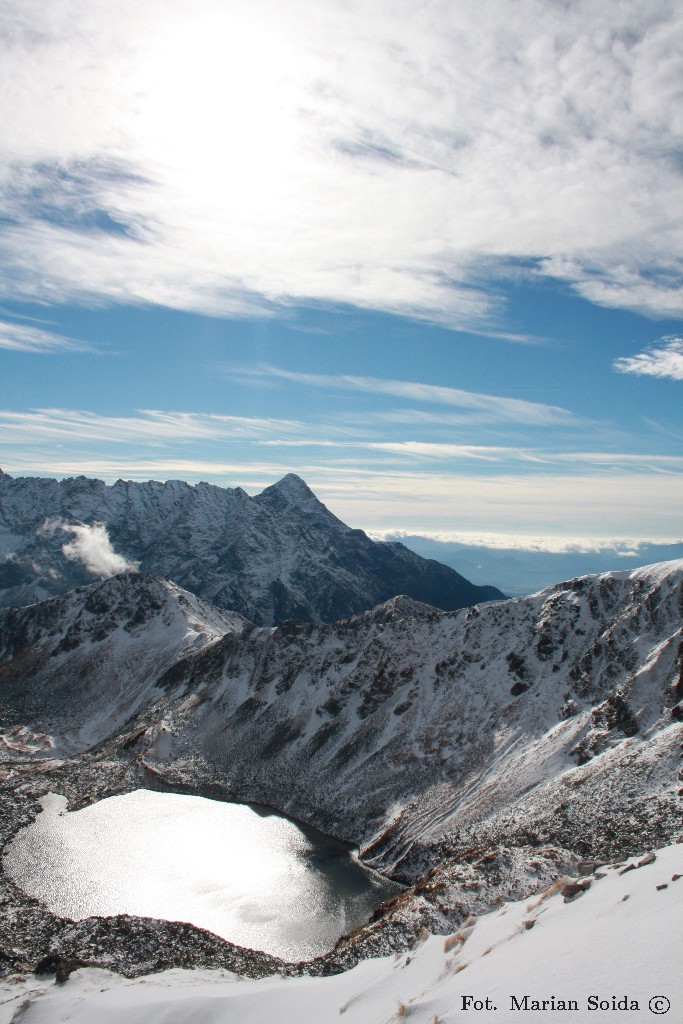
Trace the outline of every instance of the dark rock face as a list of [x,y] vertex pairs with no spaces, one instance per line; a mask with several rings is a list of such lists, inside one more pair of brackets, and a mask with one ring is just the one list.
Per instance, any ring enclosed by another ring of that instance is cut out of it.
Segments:
[[227,489],[204,484],[193,486],[178,481],[139,483],[119,481],[112,486],[82,477],[59,481],[34,478],[14,479],[0,471],[0,537],[9,553],[0,564],[0,606],[31,604],[93,580],[82,565],[66,559],[61,548],[70,538],[63,525],[105,523],[114,549],[146,573],[164,576],[219,607],[235,610],[260,626],[291,619],[326,623],[356,614],[402,593],[447,611],[504,597],[495,587],[477,587],[450,568],[415,554],[399,543],[375,542],[360,530],[350,529],[327,509],[300,478],[291,474],[253,498],[240,488]]

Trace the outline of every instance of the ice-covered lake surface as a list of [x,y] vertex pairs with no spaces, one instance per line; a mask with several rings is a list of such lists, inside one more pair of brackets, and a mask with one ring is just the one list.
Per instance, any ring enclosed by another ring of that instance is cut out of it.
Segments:
[[332,948],[340,935],[360,924],[379,903],[399,887],[362,867],[345,845],[266,809],[211,800],[200,797],[138,790],[68,813],[66,798],[52,794],[43,799],[44,810],[32,825],[19,832],[9,847],[4,860],[5,871],[25,892],[43,901],[53,913],[69,919],[127,914],[193,923],[244,947],[262,950],[288,960],[309,959]]

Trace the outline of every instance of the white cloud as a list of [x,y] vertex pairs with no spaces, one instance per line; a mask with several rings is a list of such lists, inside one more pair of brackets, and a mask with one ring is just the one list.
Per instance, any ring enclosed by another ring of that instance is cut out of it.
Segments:
[[567,425],[581,422],[571,412],[560,407],[518,399],[467,391],[450,387],[391,379],[348,375],[326,375],[289,371],[273,366],[264,366],[257,370],[232,370],[227,372],[242,379],[269,377],[334,390],[348,390],[387,395],[417,402],[455,407],[478,413],[481,421],[498,422],[514,422],[538,425]]
[[630,537],[522,536],[518,534],[511,534],[475,531],[442,531],[438,532],[418,531],[413,532],[402,529],[388,529],[379,531],[367,531],[373,540],[400,541],[410,537],[418,537],[444,544],[457,544],[469,547],[480,547],[497,550],[553,553],[557,554],[614,552],[618,556],[636,556],[643,547],[650,545],[683,544],[683,536],[679,535],[666,538]]
[[[608,479],[629,475],[675,477],[683,472],[683,456],[677,453],[583,449],[567,450],[564,434],[553,445],[549,429],[565,410],[446,388],[369,378],[331,378],[298,374],[306,383],[310,378],[323,387],[328,380],[353,388],[360,381],[362,390],[387,386],[391,391],[423,394],[426,401],[462,404],[467,412],[456,422],[466,424],[480,405],[484,419],[493,422],[523,421],[534,426],[547,420],[541,443],[476,444],[400,438],[386,441],[381,419],[367,424],[365,415],[354,425],[332,411],[318,422],[143,409],[132,416],[108,416],[85,410],[41,409],[24,412],[0,410],[2,465],[11,472],[100,475],[107,477],[211,479],[218,482],[256,474],[260,481],[292,471],[312,475],[355,467],[360,475],[393,471],[413,481],[412,488],[423,488],[434,474],[450,475],[471,468],[499,474],[501,479],[521,469],[532,476],[550,472],[573,474],[599,473]],[[281,450],[276,462],[271,455]],[[443,422],[452,425],[447,413]]]
[[683,456],[658,454],[581,451],[557,451],[541,448],[521,448],[498,446],[459,445],[423,442],[407,441],[403,442],[369,442],[367,446],[373,449],[435,460],[470,459],[499,463],[522,462],[543,465],[575,465],[580,468],[591,465],[606,473],[625,470],[649,472],[678,473],[683,472]]
[[[408,533],[441,532],[500,533],[504,523],[504,533],[532,539],[539,537],[574,538],[652,537],[667,538],[680,536],[680,509],[683,502],[683,474],[673,475],[625,471],[613,474],[544,472],[531,475],[509,474],[473,476],[464,473],[404,472],[397,470],[351,468],[346,472],[334,465],[327,470],[318,466],[307,481],[321,498],[343,520],[370,530],[396,529],[397,520]],[[656,529],[653,524],[653,508],[657,510]]]
[[506,465],[516,462],[520,462],[542,466],[574,464],[581,468],[591,464],[605,473],[624,470],[669,473],[683,472],[683,456],[639,453],[560,451],[542,448],[454,444],[450,443],[407,441],[326,440],[310,437],[293,440],[278,439],[256,441],[260,446],[269,447],[350,449],[357,451],[378,452],[422,461],[443,462],[476,461]]
[[33,353],[81,352],[93,350],[92,346],[42,329],[23,324],[0,321],[0,349]]
[[136,571],[140,563],[131,561],[114,551],[105,524],[97,523],[90,526],[76,524],[72,525],[62,524],[61,529],[74,535],[73,539],[62,546],[62,552],[68,560],[81,562],[89,573],[105,579],[118,573]]
[[516,265],[559,276],[597,303],[669,313],[682,309],[683,199],[678,157],[683,105],[678,59],[683,11],[666,0],[556,3],[545,0],[378,0],[369,6],[356,0],[293,0],[285,6],[273,0],[122,0],[114,6],[107,0],[7,0],[0,25],[0,93],[5,99],[0,156],[0,197],[5,219],[0,261],[6,295],[51,301],[72,299],[143,301],[209,312],[241,314],[302,301],[345,302],[493,333],[502,329],[490,276]]
[[[129,452],[119,457],[96,453],[86,456],[74,449],[74,454],[59,450],[40,454],[30,449],[8,448],[3,459],[7,472],[64,476],[79,474],[110,479],[207,479],[223,483],[227,477],[238,482],[255,477],[265,486],[274,479],[293,471],[312,479],[338,471],[342,478],[355,471],[359,480],[375,474],[411,480],[414,491],[432,487],[437,473],[447,480],[454,474],[460,478],[459,463],[483,462],[504,482],[517,462],[533,467],[535,472],[547,474],[558,466],[570,481],[572,473],[584,478],[588,470],[612,480],[626,474],[633,480],[642,477],[641,489],[655,476],[680,478],[683,468],[683,457],[674,455],[612,454],[584,452],[558,453],[499,447],[427,444],[415,442],[342,442],[311,439],[297,441],[256,441],[257,447],[270,453],[275,449],[323,449],[325,461],[311,451],[303,458],[297,454],[278,459],[225,459],[189,454],[183,455],[161,454],[151,457]],[[470,475],[461,479],[475,480]]]
[[680,242],[673,243],[668,252],[661,251],[648,253],[649,248],[643,238],[644,248],[625,262],[616,255],[613,264],[608,267],[592,264],[589,258],[582,263],[575,258],[557,256],[541,260],[540,269],[546,274],[570,281],[577,292],[589,301],[603,306],[668,317],[679,317],[683,308],[683,264]]
[[622,373],[651,376],[679,380],[683,380],[683,338],[673,337],[663,339],[660,343],[632,357],[624,357],[617,359],[614,363],[614,368]]
[[47,440],[71,439],[76,440],[86,437],[95,442],[125,443],[134,442],[157,444],[166,441],[186,442],[229,438],[250,439],[278,436],[284,440],[310,430],[310,424],[292,420],[258,418],[153,410],[141,410],[134,416],[107,416],[83,410],[59,409],[37,409],[23,413],[0,409],[0,425],[3,430],[3,443],[29,443]]

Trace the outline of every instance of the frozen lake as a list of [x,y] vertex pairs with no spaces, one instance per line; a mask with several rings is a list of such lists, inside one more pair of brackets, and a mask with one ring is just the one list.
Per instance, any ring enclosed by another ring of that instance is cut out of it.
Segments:
[[44,902],[54,914],[70,919],[127,914],[193,923],[244,947],[262,950],[288,960],[309,959],[331,949],[340,935],[360,924],[380,902],[400,887],[363,868],[346,846],[266,809],[183,795],[138,790],[68,813],[66,798],[52,794],[43,799],[44,810],[32,825],[17,833],[4,858],[5,871],[22,890]]

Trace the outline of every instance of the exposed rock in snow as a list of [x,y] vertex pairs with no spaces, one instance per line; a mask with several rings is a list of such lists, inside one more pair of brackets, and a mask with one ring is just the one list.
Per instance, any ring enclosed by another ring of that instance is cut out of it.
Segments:
[[[241,488],[222,488],[203,483],[193,486],[179,481],[139,483],[120,481],[110,487],[100,481],[81,477],[59,481],[36,478],[14,478],[0,471],[0,605],[30,604],[92,580],[88,570],[98,574],[118,559],[139,565],[143,572],[161,575],[221,607],[238,611],[255,623],[267,625],[290,618],[326,623],[359,612],[401,593],[449,610],[504,596],[493,587],[476,587],[447,566],[418,556],[399,543],[377,542],[337,520],[298,476],[291,474],[252,498]],[[69,526],[78,533],[76,543],[64,546]]]

